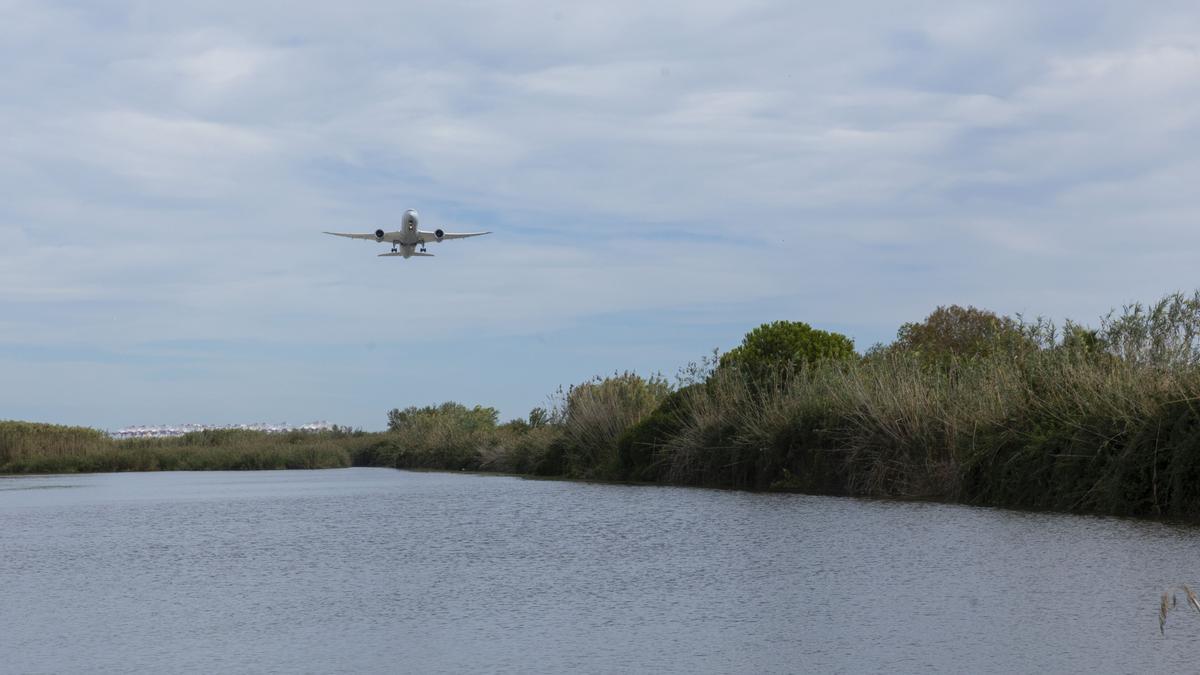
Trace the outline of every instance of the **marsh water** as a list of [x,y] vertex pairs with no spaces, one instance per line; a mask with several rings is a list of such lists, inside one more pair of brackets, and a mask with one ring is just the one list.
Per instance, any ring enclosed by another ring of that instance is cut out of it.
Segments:
[[0,478],[0,670],[7,672],[833,672],[1158,672],[1195,670],[1200,614],[1176,610],[1160,636],[1157,617],[1160,592],[1182,582],[1200,582],[1200,529],[1158,523],[923,504],[675,488],[609,485],[379,469],[315,471],[106,474]]

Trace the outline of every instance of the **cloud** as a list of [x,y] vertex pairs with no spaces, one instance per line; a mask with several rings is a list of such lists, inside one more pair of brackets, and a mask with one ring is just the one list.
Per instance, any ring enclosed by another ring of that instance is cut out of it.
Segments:
[[[705,343],[725,347],[760,320],[792,318],[851,331],[863,347],[941,304],[956,302],[1088,321],[1113,305],[1196,285],[1187,262],[1200,247],[1195,200],[1200,22],[1186,3],[1098,7],[1088,3],[913,3],[903,10],[869,1],[810,7],[778,2],[649,5],[630,1],[553,9],[534,2],[413,4],[358,2],[306,6],[215,2],[154,7],[114,0],[89,6],[8,1],[1,33],[0,107],[0,356],[38,345],[106,358],[103,373],[146,384],[134,356],[168,342],[207,341],[206,355],[243,362],[267,345],[307,350],[346,372],[375,373],[368,343],[404,354],[404,372],[428,385],[465,341],[501,341],[509,359],[547,335],[569,335],[544,360],[603,372],[624,366],[604,344],[623,316],[640,327],[643,353],[673,354]],[[408,206],[420,209],[427,224],[496,230],[490,238],[439,245],[433,260],[379,260],[374,245],[324,238],[320,230],[363,231],[391,223]],[[51,409],[63,369],[24,367],[28,414]],[[357,410],[381,407],[381,384],[337,403]],[[525,381],[552,389],[564,375],[535,365]],[[482,363],[475,380],[494,389],[511,372]],[[316,385],[278,366],[276,390]],[[213,396],[214,380],[195,379],[196,397]],[[529,401],[498,402],[520,411]]]

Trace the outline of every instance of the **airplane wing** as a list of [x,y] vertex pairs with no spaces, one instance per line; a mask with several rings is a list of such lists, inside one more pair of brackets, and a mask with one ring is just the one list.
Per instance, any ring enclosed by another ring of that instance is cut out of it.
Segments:
[[351,233],[323,232],[326,234],[342,237],[375,241],[391,241],[400,238],[402,233],[398,231],[392,232],[384,232],[381,238],[377,233],[371,233],[363,234]]
[[427,243],[431,243],[445,240],[466,238],[485,235],[491,233],[490,231],[484,232],[462,233],[453,233],[441,232],[440,238],[438,235],[440,231],[418,231],[419,237]]

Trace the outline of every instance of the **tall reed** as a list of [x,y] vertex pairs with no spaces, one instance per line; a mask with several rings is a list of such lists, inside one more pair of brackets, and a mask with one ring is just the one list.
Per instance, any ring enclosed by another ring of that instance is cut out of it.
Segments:
[[352,447],[362,441],[351,436],[327,433],[270,434],[246,431],[204,431],[173,438],[124,440],[116,442],[98,430],[19,422],[0,422],[0,473],[50,473],[179,470],[332,468],[350,466]]
[[669,392],[669,384],[660,376],[643,377],[629,371],[603,378],[598,377],[560,392],[555,412],[555,418],[561,427],[564,438],[566,471],[572,475],[590,477],[612,477],[620,472],[618,440],[625,431],[651,413]]

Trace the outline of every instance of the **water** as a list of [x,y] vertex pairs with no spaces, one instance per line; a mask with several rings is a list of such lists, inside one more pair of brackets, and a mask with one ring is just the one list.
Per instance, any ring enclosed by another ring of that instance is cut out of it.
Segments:
[[1200,530],[1164,524],[935,505],[684,489],[601,485],[374,469],[324,471],[113,474],[0,478],[0,670],[7,672],[756,672],[1194,672],[1200,615],[1178,609],[1161,637],[1157,621],[1158,594],[1175,584],[1200,581]]

